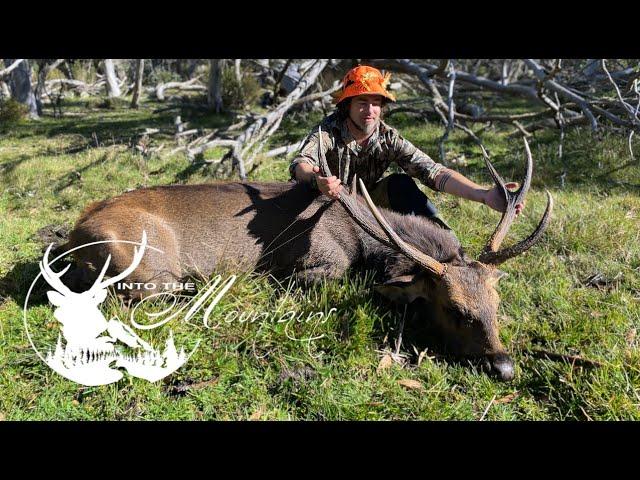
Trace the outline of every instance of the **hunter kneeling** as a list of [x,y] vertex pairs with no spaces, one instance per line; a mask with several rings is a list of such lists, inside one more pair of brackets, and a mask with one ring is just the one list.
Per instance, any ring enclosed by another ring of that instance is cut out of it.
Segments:
[[[450,228],[440,217],[434,205],[410,177],[418,178],[423,184],[436,191],[440,191],[485,204],[497,211],[504,212],[507,206],[500,187],[484,188],[462,175],[436,162],[401,136],[398,132],[382,121],[383,107],[389,102],[395,102],[395,98],[386,88],[391,74],[383,75],[378,69],[368,66],[358,66],[347,73],[343,80],[342,88],[338,93],[336,110],[322,121],[321,125],[323,153],[332,172],[338,172],[338,176],[325,177],[321,175],[318,154],[318,132],[315,128],[307,138],[299,154],[290,164],[291,177],[299,182],[307,182],[331,198],[338,199],[343,184],[350,185],[354,175],[363,181],[376,205],[389,208],[400,213],[420,215],[430,218],[445,228]],[[392,174],[380,179],[393,161],[407,174]],[[520,214],[525,206],[520,202],[516,207],[516,215]],[[517,188],[517,183],[507,183],[506,188]]]

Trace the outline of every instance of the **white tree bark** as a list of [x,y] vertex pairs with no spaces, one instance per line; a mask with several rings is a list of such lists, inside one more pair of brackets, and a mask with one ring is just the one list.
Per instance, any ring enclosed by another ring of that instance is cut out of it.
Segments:
[[31,67],[28,60],[24,60],[15,67],[14,66],[15,59],[5,59],[5,66],[8,68],[14,67],[8,78],[10,88],[12,97],[19,102],[25,104],[29,109],[29,114],[32,119],[39,118],[36,99],[31,84]]
[[240,86],[242,83],[241,62],[241,59],[234,59],[234,64],[236,80]]
[[254,123],[241,134],[237,139],[241,146],[240,158],[246,160],[246,166],[240,161],[239,169],[241,178],[245,178],[244,168],[250,166],[253,162],[256,156],[262,149],[266,141],[278,128],[284,115],[291,107],[315,82],[328,63],[328,59],[320,59],[312,61],[313,63],[303,75],[300,81],[294,90],[287,96],[283,102],[270,112],[255,119]]
[[185,82],[170,82],[162,84],[157,85],[155,88],[151,88],[150,91],[155,91],[155,95],[159,101],[165,101],[165,91],[171,89],[178,89],[188,91],[208,90],[208,88],[203,85],[199,84],[199,78],[197,77]]
[[[7,68],[0,70],[0,79],[1,79],[6,76],[7,76],[25,60],[26,59],[16,59],[11,65],[7,66]],[[7,63],[7,61],[5,61],[5,66]]]
[[106,80],[108,97],[111,98],[116,98],[121,95],[121,91],[118,85],[118,80],[116,75],[115,70],[114,64],[112,59],[104,59],[104,63]]
[[7,84],[3,81],[0,81],[0,98],[4,99],[9,98],[11,97],[11,93],[9,88]]
[[208,105],[217,113],[223,110],[222,93],[222,59],[210,59],[210,71],[208,89]]
[[135,77],[135,81],[131,104],[131,108],[139,108],[139,99],[140,93],[142,89],[142,83],[144,67],[144,59],[136,59]]
[[46,79],[49,73],[56,68],[62,64],[66,60],[62,59],[59,59],[52,61],[44,59],[40,61],[36,87],[34,92],[39,115],[42,115],[42,101],[43,94],[47,93],[46,90]]

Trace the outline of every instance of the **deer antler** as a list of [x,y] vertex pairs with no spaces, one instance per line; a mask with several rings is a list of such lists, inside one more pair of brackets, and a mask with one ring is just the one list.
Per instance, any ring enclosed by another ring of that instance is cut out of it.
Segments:
[[52,271],[49,265],[49,254],[53,246],[53,242],[47,249],[43,258],[40,262],[40,270],[46,282],[59,293],[64,296],[70,295],[74,293],[69,288],[62,283],[61,278],[71,266],[71,264],[67,265],[61,272],[57,273]]
[[538,241],[546,228],[548,224],[553,207],[553,198],[547,190],[547,207],[540,222],[532,234],[524,240],[510,247],[500,250],[499,249],[516,216],[516,205],[523,202],[531,183],[533,164],[532,156],[526,137],[524,143],[527,156],[527,164],[524,178],[520,187],[516,192],[512,192],[507,189],[504,181],[490,162],[486,150],[481,146],[486,165],[495,183],[502,191],[506,201],[506,208],[496,228],[479,257],[479,261],[486,264],[499,264],[526,251]]
[[130,275],[138,266],[144,254],[147,243],[147,237],[146,232],[144,229],[143,232],[140,244],[140,249],[134,246],[134,255],[133,260],[129,267],[119,274],[104,281],[102,280],[107,270],[111,259],[111,255],[108,256],[102,269],[101,272],[96,280],[90,290],[93,291],[104,289],[116,283]]
[[[401,253],[430,272],[439,276],[445,275],[448,266],[429,256],[402,240],[384,218],[371,199],[363,182],[359,180],[359,185],[370,211],[386,235],[382,235],[379,229],[363,215],[359,207],[356,195],[356,178],[354,174],[350,195],[344,189],[340,189],[339,201],[358,225],[375,239]],[[320,167],[323,176],[332,176],[323,150],[322,135],[321,129],[319,127],[318,152]]]

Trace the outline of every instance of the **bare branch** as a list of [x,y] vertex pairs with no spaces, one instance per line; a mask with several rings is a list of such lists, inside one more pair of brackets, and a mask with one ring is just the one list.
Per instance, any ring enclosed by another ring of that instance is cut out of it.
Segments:
[[194,78],[185,82],[169,82],[160,84],[155,87],[155,94],[157,99],[161,101],[165,101],[165,96],[164,94],[166,90],[172,89],[189,90],[206,91],[207,87],[199,83],[199,77],[194,77]]
[[634,108],[628,103],[624,100],[622,96],[619,88],[606,67],[605,59],[601,59],[601,66],[603,70],[606,74],[609,80],[614,87],[620,103],[628,114],[632,123],[637,125],[638,121],[637,113],[638,112],[634,113]]
[[589,105],[582,97],[572,92],[555,81],[548,78],[548,76],[537,62],[532,59],[524,59],[525,63],[531,68],[538,79],[548,89],[557,93],[561,96],[577,103],[590,122],[593,130],[597,130],[598,126],[598,122],[593,114]]
[[8,75],[24,61],[26,59],[17,59],[9,66],[2,70],[0,70],[0,79]]

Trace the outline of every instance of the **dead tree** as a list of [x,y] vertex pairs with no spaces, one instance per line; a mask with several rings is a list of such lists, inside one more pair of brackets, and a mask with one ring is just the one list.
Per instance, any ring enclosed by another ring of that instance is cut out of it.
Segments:
[[35,95],[31,85],[31,67],[29,61],[25,59],[19,62],[14,59],[5,59],[4,62],[6,67],[5,71],[9,70],[8,81],[12,98],[28,107],[30,118],[35,119],[39,118],[38,108]]
[[144,59],[136,59],[135,75],[135,79],[133,93],[132,95],[131,108],[137,109],[139,106],[139,98],[142,87],[142,83],[144,68]]
[[198,77],[196,77],[184,82],[170,82],[158,84],[156,87],[151,87],[148,91],[154,93],[156,97],[159,101],[163,101],[166,99],[165,95],[165,91],[175,89],[183,91],[206,91],[207,87],[201,84]]
[[0,71],[0,79],[2,79],[6,76],[7,76],[24,61],[26,60],[24,59],[17,59],[12,62],[13,63],[8,64],[9,60],[5,60],[5,65],[9,65],[7,67],[1,70]]
[[50,72],[52,71],[64,62],[64,59],[59,59],[55,60],[39,60],[39,68],[36,87],[34,92],[39,115],[42,115],[42,109],[43,95],[47,95],[46,84],[46,79]]
[[109,98],[116,98],[121,96],[121,92],[116,74],[114,64],[112,59],[104,59],[105,75],[106,78],[107,92]]
[[222,64],[223,60],[219,59],[210,59],[210,70],[208,86],[208,105],[217,113],[221,112],[223,108],[222,93]]
[[[257,156],[263,149],[268,139],[278,128],[284,116],[292,106],[299,102],[302,96],[311,86],[315,84],[320,74],[328,64],[328,59],[320,59],[312,61],[303,72],[298,84],[282,103],[269,112],[246,121],[241,121],[240,126],[249,125],[239,136],[231,139],[214,138],[209,141],[194,148],[186,147],[187,155],[193,159],[210,148],[221,146],[228,147],[230,152],[222,159],[231,158],[233,167],[237,169],[241,179],[245,181],[247,169],[253,167]],[[335,84],[331,90],[336,89]]]

